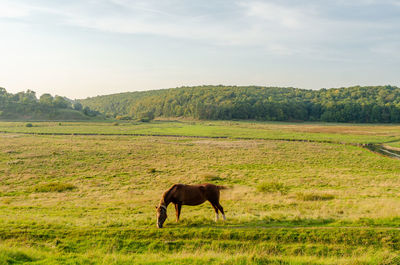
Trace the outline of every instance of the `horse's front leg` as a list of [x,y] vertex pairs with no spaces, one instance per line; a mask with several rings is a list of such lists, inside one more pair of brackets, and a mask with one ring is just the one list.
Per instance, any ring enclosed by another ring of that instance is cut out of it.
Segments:
[[176,205],[175,203],[176,217],[176,222],[180,221],[179,220],[180,215],[181,211],[181,209],[182,205],[177,203]]

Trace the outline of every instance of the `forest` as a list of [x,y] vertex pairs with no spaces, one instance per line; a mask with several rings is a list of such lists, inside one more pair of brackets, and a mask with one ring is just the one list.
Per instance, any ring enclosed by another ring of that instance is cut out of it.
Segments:
[[400,122],[400,88],[393,86],[358,86],[343,88],[336,88],[315,90],[292,88],[248,86],[207,86],[185,87],[139,92],[131,92],[88,98],[80,101],[83,106],[103,113],[110,117],[141,118],[145,117],[151,119],[155,117],[185,117],[197,119],[222,120],[238,119],[243,120],[248,119],[266,121],[314,121],[360,123],[395,123]]
[[92,110],[88,107],[83,107],[80,103],[61,96],[53,96],[49,94],[42,94],[38,100],[35,92],[31,90],[21,92],[14,94],[7,92],[5,88],[0,87],[0,119],[5,120],[86,120],[97,116],[101,113]]

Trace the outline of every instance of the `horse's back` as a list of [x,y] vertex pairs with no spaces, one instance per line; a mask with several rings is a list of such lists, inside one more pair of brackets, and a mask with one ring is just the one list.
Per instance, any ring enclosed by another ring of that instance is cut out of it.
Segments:
[[203,183],[205,184],[194,185],[192,186],[196,186],[199,190],[200,189],[204,196],[206,200],[213,201],[219,200],[220,193],[219,191],[219,187],[216,185],[208,183]]
[[203,184],[190,185],[182,184],[176,184],[173,186],[174,194],[173,196],[178,203],[182,203],[184,205],[197,205],[202,203],[208,200],[214,200],[219,198],[219,191],[218,186],[208,183]]

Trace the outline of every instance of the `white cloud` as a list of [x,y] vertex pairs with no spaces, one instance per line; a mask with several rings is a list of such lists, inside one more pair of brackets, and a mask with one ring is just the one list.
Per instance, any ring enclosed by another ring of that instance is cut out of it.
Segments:
[[[264,47],[268,52],[283,55],[293,54],[293,50],[290,39],[295,38],[297,42],[301,41],[298,30],[304,29],[309,20],[305,11],[301,9],[288,8],[283,6],[258,2],[236,3],[234,13],[219,18],[219,14],[213,16],[204,12],[191,10],[191,6],[175,3],[174,8],[164,4],[162,11],[156,1],[141,1],[111,0],[113,4],[123,7],[123,11],[117,12],[96,13],[90,6],[82,6],[78,9],[74,8],[64,8],[62,21],[66,24],[108,32],[127,34],[146,34],[198,41],[214,45],[253,46]],[[284,44],[288,41],[290,45]]]
[[[16,87],[32,88],[39,87],[62,87],[69,93],[71,87],[76,86],[79,94],[92,89],[87,95],[94,95],[99,87],[112,87],[125,88],[160,88],[177,84],[216,83],[222,81],[246,84],[257,82],[261,84],[288,84],[295,86],[334,86],[345,72],[350,80],[365,80],[381,72],[398,81],[400,30],[399,0],[334,0],[330,1],[306,0],[125,0],[0,0],[0,28],[3,38],[0,44],[0,57],[9,63],[0,67],[0,79]],[[367,66],[371,71],[367,74],[359,69]],[[316,79],[320,80],[319,85],[315,84]],[[361,77],[354,79],[351,75]],[[390,63],[391,67],[384,67]]]
[[282,26],[286,28],[293,29],[298,29],[304,26],[304,22],[310,14],[304,9],[284,6],[269,2],[253,1],[255,2],[248,1],[244,2],[240,2],[239,5],[245,9],[245,14],[250,17],[254,17],[277,26]]
[[375,45],[370,48],[370,51],[379,55],[384,56],[390,59],[391,60],[396,60],[396,61],[400,59],[400,42],[394,43],[396,42],[389,42],[387,43],[379,43]]
[[[347,16],[334,12],[345,11],[344,6],[348,1],[340,0],[332,1],[327,5],[323,5],[318,1],[309,1],[295,5],[290,1],[262,0],[230,2],[218,1],[219,5],[215,5],[212,12],[203,6],[198,7],[196,1],[117,0],[48,2],[32,5],[30,1],[21,2],[0,0],[0,16],[17,18],[35,14],[48,15],[59,24],[87,28],[105,32],[128,34],[143,34],[188,40],[209,45],[223,46],[228,45],[242,47],[263,47],[267,53],[284,56],[295,55],[311,56],[325,58],[330,54],[334,54],[335,59],[353,52],[351,48],[346,48],[344,44],[365,46],[370,45],[388,31],[398,32],[399,25],[389,20],[381,21],[369,21],[369,18]],[[350,2],[354,5],[362,5],[367,6],[378,3],[378,0],[357,0]],[[400,0],[381,0],[386,3],[398,4]]]
[[20,18],[28,16],[30,12],[30,8],[24,5],[12,2],[0,0],[0,18]]

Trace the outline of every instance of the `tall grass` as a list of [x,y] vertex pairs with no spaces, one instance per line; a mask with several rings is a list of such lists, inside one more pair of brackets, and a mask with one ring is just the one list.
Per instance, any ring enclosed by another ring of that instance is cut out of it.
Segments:
[[257,190],[260,192],[269,193],[278,192],[282,194],[287,194],[290,189],[291,188],[282,183],[278,182],[263,182],[257,186]]
[[77,188],[76,186],[72,184],[66,183],[54,182],[56,183],[47,183],[36,185],[33,189],[34,192],[60,192],[69,191],[73,190]]

